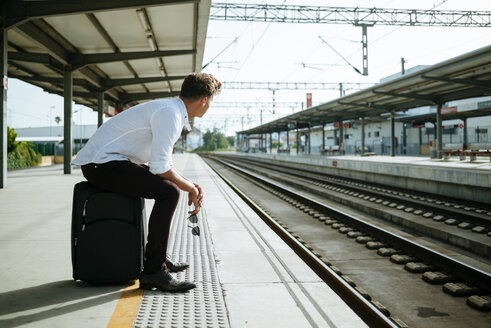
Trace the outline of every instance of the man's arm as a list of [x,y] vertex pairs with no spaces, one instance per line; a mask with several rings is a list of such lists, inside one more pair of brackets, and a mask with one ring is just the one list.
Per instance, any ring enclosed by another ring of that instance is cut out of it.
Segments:
[[175,183],[180,189],[189,193],[189,198],[188,205],[194,204],[194,210],[189,212],[189,214],[194,214],[199,212],[202,205],[202,197],[201,188],[190,181],[186,178],[185,178],[178,172],[172,167],[166,172],[158,175],[163,178],[171,181]]

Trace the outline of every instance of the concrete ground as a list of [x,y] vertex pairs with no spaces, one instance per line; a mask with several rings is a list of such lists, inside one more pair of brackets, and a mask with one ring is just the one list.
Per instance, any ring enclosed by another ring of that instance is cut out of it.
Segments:
[[105,327],[111,316],[124,286],[91,286],[81,282],[75,282],[72,278],[70,234],[73,190],[74,184],[84,179],[79,169],[74,169],[72,175],[64,175],[62,164],[45,167],[8,171],[8,187],[0,190],[0,261],[2,269],[0,273],[0,327]]
[[[134,316],[125,314],[131,320],[123,325],[112,325],[115,316],[122,315],[118,309],[127,292],[121,297],[124,286],[93,286],[72,280],[70,232],[72,208],[73,185],[84,179],[79,168],[74,168],[72,175],[64,175],[62,165],[10,171],[8,177],[8,187],[0,190],[0,259],[2,266],[0,273],[0,327],[107,327],[129,327]],[[174,162],[178,170],[199,183],[206,191],[206,202],[201,215],[203,224],[208,226],[222,294],[225,300],[230,327],[305,327],[309,326],[328,327],[362,327],[366,326],[340,298],[306,266],[282,240],[215,175],[196,154],[174,155]],[[147,215],[152,211],[147,203]]]

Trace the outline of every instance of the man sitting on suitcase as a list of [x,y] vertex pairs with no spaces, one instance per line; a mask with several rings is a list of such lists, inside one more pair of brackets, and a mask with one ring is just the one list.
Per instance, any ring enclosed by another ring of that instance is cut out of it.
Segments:
[[148,226],[148,239],[145,252],[144,269],[140,277],[140,288],[149,289],[156,288],[163,291],[185,291],[195,287],[194,283],[176,280],[168,273],[182,271],[189,266],[184,263],[175,263],[166,258],[167,244],[171,222],[181,190],[188,192],[188,205],[194,205],[194,209],[188,213],[194,214],[199,212],[203,201],[203,193],[200,187],[173,169],[171,157],[174,145],[184,128],[191,130],[188,120],[195,117],[201,117],[207,112],[214,95],[220,93],[221,83],[210,74],[194,73],[187,76],[182,85],[179,98],[150,101],[125,110],[102,125],[89,140],[87,144],[78,154],[73,164],[80,165],[85,178],[91,183],[106,190],[155,200]]

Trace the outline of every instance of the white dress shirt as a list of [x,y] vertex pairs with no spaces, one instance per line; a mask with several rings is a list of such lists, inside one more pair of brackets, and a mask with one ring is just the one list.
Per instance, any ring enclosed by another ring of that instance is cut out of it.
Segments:
[[180,136],[183,129],[191,130],[188,120],[188,116],[184,102],[179,98],[155,100],[132,107],[115,116],[102,125],[79,152],[72,163],[79,166],[91,163],[105,163],[110,161],[127,160],[137,164],[149,163],[150,171],[154,174],[166,173],[172,166],[172,154],[174,145]]

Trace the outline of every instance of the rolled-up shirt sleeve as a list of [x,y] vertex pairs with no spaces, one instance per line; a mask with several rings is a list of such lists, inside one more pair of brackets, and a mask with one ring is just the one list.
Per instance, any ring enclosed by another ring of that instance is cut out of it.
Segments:
[[182,119],[179,113],[159,110],[152,116],[151,122],[152,138],[151,151],[149,163],[150,172],[154,174],[161,174],[169,171],[172,165],[172,153],[174,144],[178,139],[182,131]]

